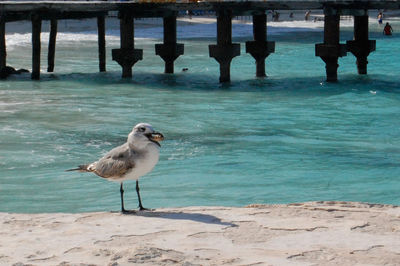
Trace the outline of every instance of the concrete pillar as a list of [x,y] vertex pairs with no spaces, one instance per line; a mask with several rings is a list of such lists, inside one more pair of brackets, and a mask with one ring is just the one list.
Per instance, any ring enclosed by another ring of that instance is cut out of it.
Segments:
[[134,26],[133,17],[131,14],[123,12],[119,12],[120,24],[120,37],[121,49],[112,49],[112,60],[116,61],[121,65],[122,69],[122,77],[127,78],[132,77],[132,68],[135,63],[143,58],[143,50],[139,49],[134,49]]
[[105,16],[99,16],[97,17],[98,35],[98,46],[99,66],[99,71],[101,72],[105,72],[106,70],[106,52],[105,33]]
[[342,44],[339,44],[339,38],[340,34],[339,27],[340,16],[336,14],[333,15],[329,14],[330,15],[325,14],[324,21],[324,43],[320,44],[316,44],[316,56],[320,56],[326,65],[326,73],[328,82],[333,82],[337,81],[338,57],[346,56],[346,45]]
[[176,23],[176,16],[172,16],[163,18],[164,34],[163,44],[155,44],[155,53],[161,57],[165,62],[165,73],[174,73],[174,62],[179,56],[184,54],[184,44],[177,44]]
[[232,11],[228,10],[219,10],[217,13],[217,45],[209,45],[209,56],[214,58],[220,65],[220,75],[219,82],[230,82],[230,64],[232,59],[236,56],[240,55],[240,44],[232,43]]
[[367,74],[367,65],[368,63],[367,58],[371,51],[375,51],[376,45],[376,40],[368,40],[368,14],[361,16],[354,16],[354,40],[347,41],[347,49],[357,58],[356,62],[358,71],[358,74]]
[[3,16],[0,16],[0,70],[6,67],[6,47],[5,30],[5,20]]
[[256,61],[256,77],[266,77],[265,68],[265,61],[266,57],[268,57],[270,53],[274,53],[275,49],[275,42],[271,42],[267,41],[267,29],[266,25],[267,21],[267,17],[265,13],[260,15],[253,15],[253,31],[254,41],[246,41],[246,53],[250,53]]
[[48,55],[48,67],[47,72],[53,72],[54,70],[55,53],[56,41],[57,29],[58,23],[56,19],[52,19],[50,22],[50,32],[49,36]]
[[35,14],[31,17],[32,23],[32,70],[31,79],[35,80],[39,80],[40,78],[40,63],[41,45],[41,41],[40,37],[41,33],[41,29],[42,21],[39,15]]

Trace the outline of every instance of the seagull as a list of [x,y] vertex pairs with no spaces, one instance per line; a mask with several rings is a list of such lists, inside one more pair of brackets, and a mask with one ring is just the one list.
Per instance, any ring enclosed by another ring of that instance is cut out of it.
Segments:
[[151,125],[146,123],[140,123],[136,125],[128,136],[126,143],[111,150],[102,157],[99,160],[89,164],[79,165],[78,168],[66,170],[70,171],[91,172],[105,179],[112,181],[120,182],[121,210],[122,213],[126,213],[131,212],[126,210],[125,211],[123,195],[124,194],[123,183],[126,180],[136,180],[136,189],[139,205],[139,210],[149,210],[143,207],[139,191],[139,184],[138,179],[142,176],[150,172],[155,166],[159,159],[159,149],[162,145],[158,142],[164,140],[164,136],[160,133],[155,131]]

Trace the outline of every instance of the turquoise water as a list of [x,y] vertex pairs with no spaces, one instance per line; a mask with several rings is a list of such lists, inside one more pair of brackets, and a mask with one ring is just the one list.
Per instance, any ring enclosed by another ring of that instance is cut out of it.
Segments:
[[[241,206],[254,203],[285,203],[318,200],[340,200],[400,204],[400,45],[399,35],[385,39],[377,25],[371,24],[371,39],[377,39],[377,51],[369,55],[368,76],[356,75],[355,57],[350,54],[339,60],[338,83],[326,83],[324,64],[314,53],[314,44],[323,41],[321,28],[295,29],[288,27],[271,27],[270,39],[276,41],[276,52],[267,59],[267,79],[256,79],[254,61],[244,50],[244,42],[251,39],[251,26],[234,25],[234,41],[242,44],[242,55],[232,60],[232,83],[218,84],[219,68],[215,60],[208,57],[208,44],[215,43],[215,25],[187,27],[179,30],[180,42],[185,44],[185,54],[176,61],[176,75],[163,75],[163,61],[154,54],[154,43],[160,42],[161,30],[138,29],[136,47],[144,50],[144,60],[133,66],[134,78],[127,80],[120,79],[121,69],[111,58],[111,49],[119,47],[119,40],[114,30],[107,33],[107,73],[98,73],[96,35],[73,33],[58,36],[55,74],[46,74],[46,49],[42,51],[42,81],[31,81],[29,75],[14,77],[0,83],[0,211],[15,212],[75,212],[120,210],[119,184],[106,181],[92,174],[74,173],[63,171],[82,163],[94,161],[114,146],[122,144],[133,126],[139,122],[148,122],[165,135],[159,162],[155,169],[140,181],[143,204],[149,208],[201,205]],[[8,65],[30,68],[30,36],[25,34],[9,34],[8,39]],[[134,182],[128,180],[125,184],[126,207],[133,208],[137,206]],[[343,42],[352,36],[351,28],[343,28],[341,36]],[[185,32],[198,34],[188,39],[181,38]],[[45,34],[42,42],[45,48],[47,39]],[[198,37],[200,28],[205,37]],[[394,22],[395,33],[400,26]],[[185,67],[190,69],[186,72],[179,71]]]

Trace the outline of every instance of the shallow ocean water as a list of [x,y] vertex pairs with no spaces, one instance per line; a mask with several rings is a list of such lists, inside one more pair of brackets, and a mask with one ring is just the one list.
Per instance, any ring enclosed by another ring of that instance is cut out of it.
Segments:
[[[64,172],[79,164],[94,161],[112,148],[123,143],[133,126],[139,122],[149,122],[166,137],[161,149],[160,161],[152,172],[140,180],[143,205],[150,208],[201,205],[241,206],[254,203],[283,203],[320,200],[340,200],[400,204],[400,51],[399,36],[383,37],[379,26],[371,20],[370,39],[377,39],[377,50],[369,56],[368,75],[360,76],[356,74],[355,57],[350,54],[339,59],[338,83],[326,83],[324,62],[315,55],[314,44],[322,41],[322,24],[297,29],[294,22],[289,25],[276,23],[269,27],[269,39],[276,41],[276,52],[268,57],[266,67],[268,78],[256,80],[254,61],[245,51],[244,42],[252,38],[251,25],[233,25],[234,42],[241,42],[241,56],[232,60],[230,84],[218,84],[219,67],[215,60],[208,57],[208,44],[215,44],[215,25],[178,27],[178,41],[185,44],[185,55],[177,58],[174,75],[163,75],[163,61],[154,54],[154,44],[162,42],[162,27],[137,29],[135,47],[144,50],[144,59],[134,66],[132,79],[121,79],[121,67],[111,59],[111,49],[119,47],[118,31],[112,30],[107,31],[107,73],[98,73],[97,38],[93,32],[58,34],[55,73],[46,74],[46,32],[42,36],[42,81],[31,81],[29,74],[12,77],[0,83],[0,211],[17,212],[75,212],[120,210],[119,184],[106,181],[92,174]],[[11,33],[7,36],[8,64],[18,68],[30,68],[30,34]],[[137,202],[134,181],[128,181],[124,185],[127,208],[136,208]],[[342,27],[341,42],[352,39],[352,28]],[[393,21],[395,32],[400,25]],[[345,27],[352,24],[345,21]]]

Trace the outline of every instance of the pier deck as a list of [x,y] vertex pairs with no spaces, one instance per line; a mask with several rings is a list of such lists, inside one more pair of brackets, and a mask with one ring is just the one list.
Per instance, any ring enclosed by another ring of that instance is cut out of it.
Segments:
[[103,1],[65,1],[61,0],[45,1],[20,1],[0,1],[0,13],[6,15],[13,12],[21,12],[26,13],[43,11],[50,14],[55,13],[74,12],[85,13],[115,11],[128,10],[136,13],[140,16],[158,16],[163,14],[168,11],[174,12],[188,10],[215,10],[221,8],[228,8],[233,10],[235,14],[247,14],[263,10],[308,10],[323,9],[326,7],[331,7],[344,10],[347,9],[400,9],[400,1],[396,0],[259,0],[214,1],[177,1],[165,0],[113,1],[114,0]]

